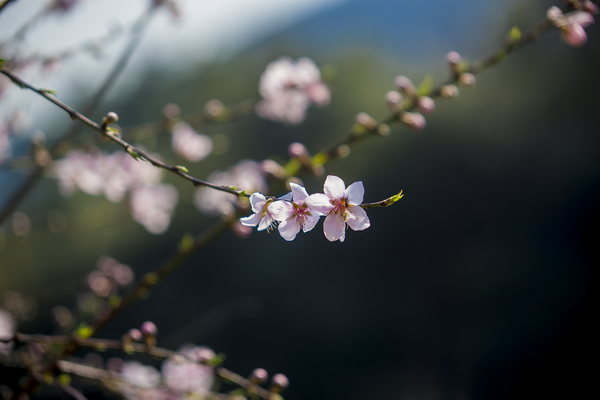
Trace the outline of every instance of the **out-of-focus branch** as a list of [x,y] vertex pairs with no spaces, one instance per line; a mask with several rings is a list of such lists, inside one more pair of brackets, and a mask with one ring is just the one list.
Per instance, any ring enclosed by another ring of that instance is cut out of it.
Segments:
[[4,8],[10,4],[11,3],[17,0],[4,0],[4,1],[0,3],[0,12],[2,12]]
[[[14,340],[21,343],[39,343],[44,344],[67,345],[74,341],[80,347],[105,350],[109,349],[125,351],[122,340],[113,340],[93,338],[73,338],[69,336],[56,336],[32,335],[16,333]],[[122,379],[120,374],[67,361],[61,360],[56,364],[61,371],[78,375],[87,378],[99,380]],[[223,379],[246,389],[256,394],[265,399],[271,399],[271,392],[254,384],[247,379],[223,367],[215,367],[214,371],[216,375]],[[150,347],[141,343],[129,343],[127,346],[127,353],[131,352],[151,355],[156,358],[165,359],[173,359],[177,357],[184,357],[181,353],[168,349],[152,346]]]

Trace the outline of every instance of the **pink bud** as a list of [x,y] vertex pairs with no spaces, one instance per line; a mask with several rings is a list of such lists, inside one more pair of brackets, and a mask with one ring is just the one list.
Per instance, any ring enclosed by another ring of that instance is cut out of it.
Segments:
[[397,89],[405,93],[410,96],[413,96],[416,92],[415,86],[409,78],[401,75],[395,78],[395,85]]
[[459,79],[460,83],[465,86],[467,87],[471,87],[475,85],[476,81],[476,77],[471,73],[467,72],[460,74]]
[[165,118],[169,120],[172,119],[179,117],[181,113],[180,107],[177,104],[173,103],[168,103],[163,107],[162,111]]
[[455,52],[456,51],[452,51],[448,53],[447,52],[446,59],[450,65],[456,65],[462,62],[462,58],[459,53]]
[[156,336],[157,334],[157,329],[156,325],[152,322],[151,321],[147,321],[142,324],[142,325],[140,330],[144,336]]
[[420,97],[418,101],[418,106],[421,111],[426,114],[431,114],[435,109],[435,104],[434,100],[430,97],[424,96],[425,97]]
[[563,37],[568,45],[575,47],[580,47],[584,45],[587,41],[587,36],[584,29],[580,24],[574,23],[569,26],[563,33]]
[[274,392],[279,392],[287,388],[289,384],[289,380],[288,379],[285,375],[281,374],[277,374],[272,377],[272,382],[271,391]]
[[416,131],[420,131],[424,129],[426,125],[426,121],[422,114],[410,112],[402,114],[401,121],[412,129]]
[[288,152],[291,157],[301,157],[307,154],[309,152],[303,144],[298,142],[293,142],[295,143],[291,143],[288,147]]
[[252,371],[249,378],[251,382],[255,384],[259,384],[266,381],[268,378],[268,372],[264,369],[260,368],[256,368],[256,369]]

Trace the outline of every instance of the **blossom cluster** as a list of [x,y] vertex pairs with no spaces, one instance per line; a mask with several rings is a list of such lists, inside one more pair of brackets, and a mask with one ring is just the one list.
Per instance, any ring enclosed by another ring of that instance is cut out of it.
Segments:
[[214,380],[214,373],[211,368],[200,363],[201,359],[210,356],[214,357],[214,352],[206,347],[200,347],[193,345],[185,345],[178,350],[182,357],[165,360],[162,364],[160,372],[152,366],[142,364],[136,361],[120,362],[113,361],[112,365],[116,365],[116,368],[123,378],[122,382],[118,386],[119,391],[127,399],[170,399],[203,398],[210,393]]
[[94,148],[90,151],[72,150],[63,159],[56,161],[54,171],[59,181],[60,192],[65,196],[73,195],[77,189],[94,196],[103,195],[110,201],[114,203],[121,202],[129,192],[130,198],[130,207],[133,218],[152,234],[160,234],[166,231],[170,224],[170,217],[179,199],[178,191],[171,184],[161,183],[162,171],[149,163],[137,161],[125,152],[119,151],[112,153],[105,153]]
[[322,81],[319,69],[311,59],[304,57],[295,61],[287,57],[282,57],[270,63],[262,74],[259,81],[259,91],[263,99],[256,104],[256,112],[261,117],[275,121],[290,124],[300,124],[305,118],[307,109],[313,104],[324,106],[330,103],[330,91],[326,84]]
[[597,7],[589,1],[583,1],[583,10],[578,10],[567,14],[563,14],[562,10],[555,6],[551,7],[547,13],[547,17],[556,27],[560,29],[562,37],[567,44],[573,47],[579,47],[583,45],[587,42],[587,37],[584,28],[595,22],[591,14],[597,13]]
[[280,235],[287,241],[294,240],[299,231],[308,232],[314,228],[321,216],[325,216],[325,221],[323,225],[325,237],[330,241],[344,241],[346,228],[348,226],[357,232],[366,229],[371,225],[369,219],[364,209],[360,206],[364,196],[364,187],[361,181],[355,182],[346,188],[344,181],[337,176],[329,175],[326,179],[324,185],[324,193],[320,193],[309,195],[304,187],[290,182],[291,192],[277,200],[267,199],[262,193],[253,193],[250,198],[253,215],[239,219],[244,226],[258,226],[259,231],[271,228],[276,224]]

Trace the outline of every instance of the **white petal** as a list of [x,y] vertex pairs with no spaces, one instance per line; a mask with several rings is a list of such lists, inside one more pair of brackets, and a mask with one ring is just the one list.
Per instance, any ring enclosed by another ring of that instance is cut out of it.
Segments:
[[285,220],[279,224],[278,229],[281,236],[287,241],[293,241],[296,236],[300,230],[300,225],[293,220]]
[[583,27],[586,27],[593,23],[594,23],[594,19],[591,14],[585,11],[575,11],[564,16],[568,24],[579,24]]
[[260,221],[262,217],[262,213],[255,213],[247,217],[240,218],[239,220],[242,225],[247,226],[253,227],[257,225]]
[[273,218],[278,221],[285,221],[291,217],[293,213],[293,207],[290,202],[280,201],[275,201],[268,206],[268,212],[270,212]]
[[250,202],[252,209],[253,213],[262,213],[266,200],[265,196],[257,192],[254,192],[250,197]]
[[331,215],[327,216],[323,225],[325,237],[330,241],[334,241],[338,240],[343,241],[345,234],[345,223],[342,218],[338,215]]
[[320,219],[320,215],[312,215],[310,216],[306,216],[303,228],[304,233],[311,231],[315,226],[319,220]]
[[348,199],[348,203],[351,205],[361,205],[364,197],[364,187],[361,181],[357,181],[350,185],[344,192],[344,197]]
[[292,201],[293,197],[292,192],[290,192],[280,197],[279,196],[279,200]]
[[260,231],[267,229],[273,224],[274,220],[271,214],[267,211],[262,219],[261,219],[257,230]]
[[294,202],[299,203],[297,202],[301,201],[305,200],[308,196],[308,194],[305,188],[300,185],[290,182],[290,186],[292,190],[293,198]]
[[329,198],[334,199],[339,199],[343,197],[345,188],[345,183],[341,178],[332,175],[328,175],[324,184],[324,192]]
[[320,193],[316,193],[318,194],[313,194],[306,198],[305,202],[308,206],[312,213],[318,213],[323,215],[327,215],[334,207],[330,201],[331,199],[327,195]]
[[365,211],[362,207],[358,206],[353,207],[349,208],[346,221],[348,225],[351,228],[356,231],[360,231],[366,229],[370,226],[370,221]]

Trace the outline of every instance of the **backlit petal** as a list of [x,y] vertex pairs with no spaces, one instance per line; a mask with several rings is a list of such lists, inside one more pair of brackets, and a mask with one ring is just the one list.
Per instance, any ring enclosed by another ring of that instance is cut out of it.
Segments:
[[334,241],[338,240],[343,241],[345,234],[345,223],[341,217],[337,214],[327,216],[323,225],[325,237],[330,241]]
[[264,230],[268,228],[273,224],[274,220],[270,212],[266,212],[264,216],[261,220],[258,226],[258,231],[260,231]]
[[278,229],[281,236],[283,238],[287,241],[293,241],[296,236],[300,230],[300,225],[293,220],[285,220],[279,224]]
[[293,198],[294,202],[298,203],[299,202],[305,200],[308,196],[308,194],[305,188],[300,185],[296,184],[297,183],[290,182],[290,186],[292,190]]
[[343,180],[337,176],[329,175],[326,179],[324,185],[324,192],[329,198],[334,199],[338,199],[343,197],[345,188],[345,184]]
[[351,205],[359,205],[362,203],[364,196],[364,187],[362,181],[352,183],[344,192],[344,197],[348,199],[348,203]]
[[247,226],[253,227],[257,225],[261,221],[262,215],[262,213],[255,213],[247,217],[240,218],[239,220],[242,225]]
[[349,208],[346,221],[348,225],[351,228],[356,231],[360,231],[366,229],[370,226],[370,221],[365,211],[362,207],[358,206],[353,207]]
[[308,216],[308,214],[305,218],[303,229],[304,232],[308,232],[312,230],[320,219],[320,215],[312,215]]
[[273,218],[278,221],[284,221],[288,219],[292,216],[293,212],[293,207],[290,202],[280,201],[275,201],[268,206],[268,212],[270,212]]
[[313,194],[306,198],[305,202],[308,206],[312,212],[319,213],[323,215],[327,215],[334,207],[330,201],[331,199],[327,195],[320,193],[316,193],[318,194]]
[[264,205],[266,204],[266,200],[265,196],[257,192],[254,192],[250,197],[250,202],[252,209],[253,213],[262,213],[263,211]]

